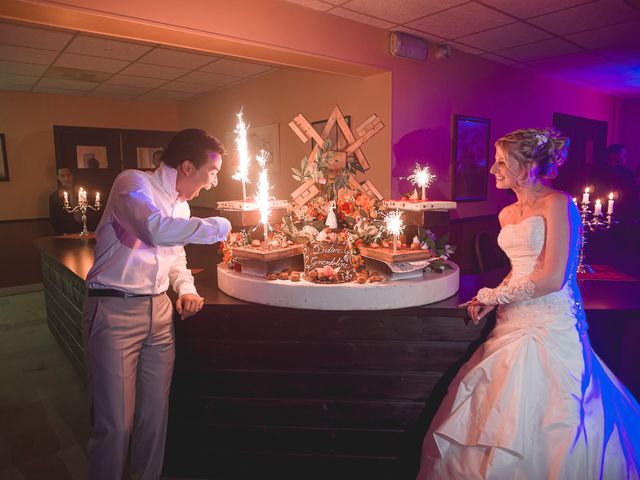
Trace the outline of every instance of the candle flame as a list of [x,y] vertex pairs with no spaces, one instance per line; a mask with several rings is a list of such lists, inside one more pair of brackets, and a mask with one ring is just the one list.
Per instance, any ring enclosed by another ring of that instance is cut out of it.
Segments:
[[597,199],[596,201],[596,205],[601,205],[601,203],[600,199]]
[[404,228],[404,224],[402,218],[402,212],[398,210],[386,214],[385,220],[385,224],[386,230],[390,233],[395,236],[399,236]]
[[609,195],[609,199],[612,200],[613,200],[614,196],[614,194],[612,191]]
[[248,126],[244,122],[242,109],[237,115],[238,122],[234,131],[236,135],[235,141],[239,159],[238,169],[232,178],[246,183],[250,183],[248,178],[249,162],[250,161],[249,157],[247,137]]
[[418,164],[417,164],[411,175],[407,179],[413,184],[422,187],[427,188],[432,182],[436,177],[436,175],[431,173],[428,165],[422,167]]
[[584,193],[589,193],[589,187],[587,186],[584,191]]

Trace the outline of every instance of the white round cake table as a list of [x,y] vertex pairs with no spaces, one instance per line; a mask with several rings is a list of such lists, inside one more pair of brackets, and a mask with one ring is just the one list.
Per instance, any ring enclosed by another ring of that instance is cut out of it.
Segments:
[[217,268],[218,288],[228,295],[249,302],[273,306],[301,309],[326,310],[383,310],[413,307],[432,303],[443,300],[455,294],[459,288],[459,268],[456,264],[448,262],[453,267],[440,274],[428,272],[420,278],[397,280],[387,280],[381,283],[358,284],[354,282],[338,284],[315,284],[302,279],[299,283],[288,280],[272,280],[240,273],[229,269],[221,263]]

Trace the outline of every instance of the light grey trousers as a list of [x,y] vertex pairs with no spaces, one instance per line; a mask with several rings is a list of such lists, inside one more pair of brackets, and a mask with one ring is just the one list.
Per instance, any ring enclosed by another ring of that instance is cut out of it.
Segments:
[[130,298],[85,298],[82,323],[86,361],[89,377],[89,392],[92,429],[88,447],[91,480],[121,480],[129,445],[131,439],[131,477],[137,479],[157,479],[161,476],[166,435],[169,393],[175,356],[173,319],[173,306],[165,293],[154,297]]

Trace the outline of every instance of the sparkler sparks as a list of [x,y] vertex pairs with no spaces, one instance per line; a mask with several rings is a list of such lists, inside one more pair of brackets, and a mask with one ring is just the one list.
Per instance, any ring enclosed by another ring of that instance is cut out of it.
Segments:
[[399,235],[401,234],[405,226],[402,217],[402,212],[398,210],[391,212],[387,213],[385,220],[385,227],[387,231],[393,235],[393,252],[395,253],[397,249],[397,243]]
[[243,192],[243,201],[246,202],[246,183],[250,183],[248,176],[249,170],[249,162],[250,162],[248,149],[247,134],[248,127],[243,120],[243,111],[242,110],[237,114],[238,122],[234,131],[236,135],[235,141],[239,159],[238,169],[232,178],[236,180],[241,180]]
[[260,213],[260,221],[263,226],[265,247],[268,243],[268,232],[269,228],[268,221],[270,213],[269,190],[269,184],[267,170],[265,167],[268,153],[263,150],[261,150],[260,154],[256,156],[256,160],[261,168],[258,181],[258,190],[256,196],[256,201],[258,205]]
[[412,173],[407,179],[413,184],[421,187],[422,191],[422,201],[426,200],[426,190],[432,182],[436,177],[436,175],[431,173],[430,169],[428,165],[421,167],[418,163]]

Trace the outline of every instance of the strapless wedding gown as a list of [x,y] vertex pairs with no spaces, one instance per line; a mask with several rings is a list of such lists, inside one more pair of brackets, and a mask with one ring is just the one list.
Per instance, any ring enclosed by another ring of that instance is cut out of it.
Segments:
[[[519,480],[573,479],[578,480],[600,479],[611,480],[640,478],[640,405],[593,351],[588,338],[585,316],[576,280],[573,274],[562,289],[544,296],[498,307],[496,326],[486,341],[463,367],[451,384],[424,440],[421,469],[418,476],[420,480],[442,479],[461,480],[474,479]],[[545,237],[545,222],[542,216],[531,216],[519,223],[505,226],[499,234],[498,243],[512,261],[512,281],[529,275],[541,264]],[[571,273],[576,271],[578,245],[573,245],[569,265]]]

